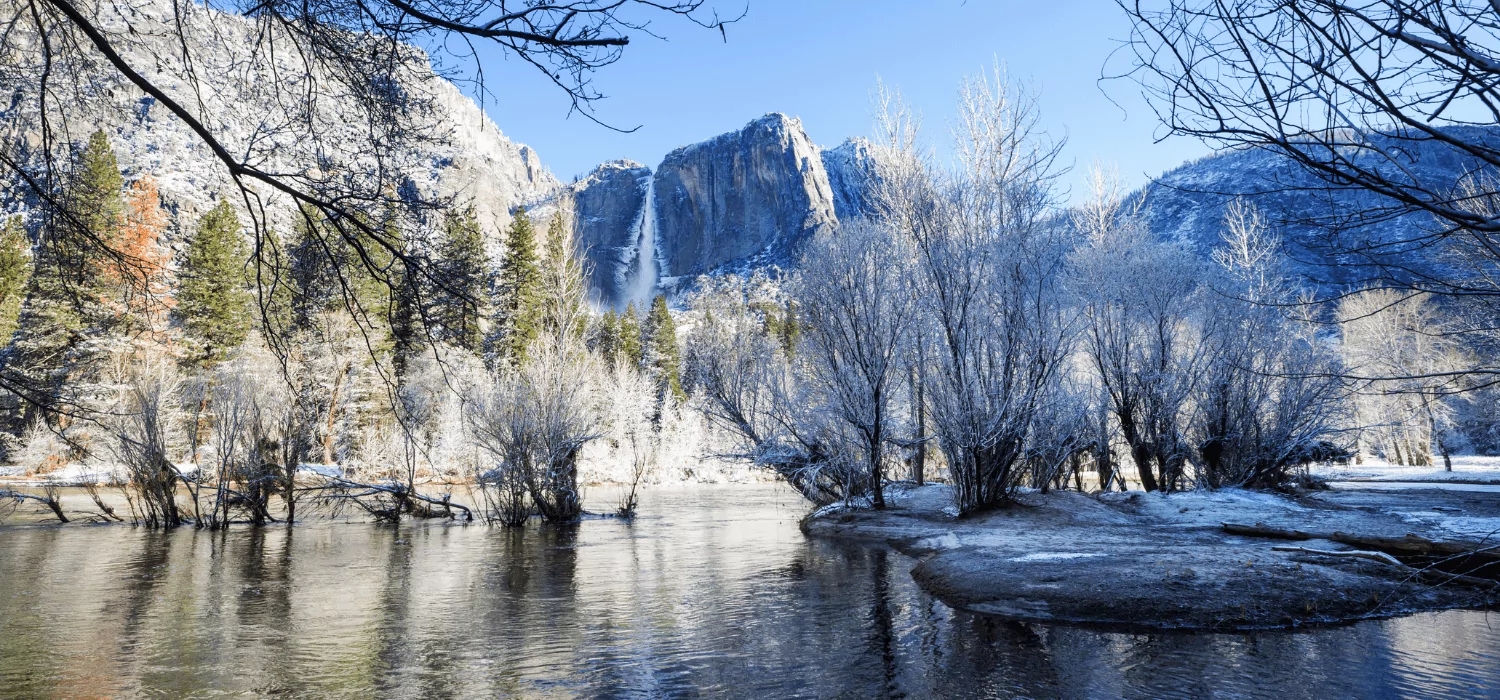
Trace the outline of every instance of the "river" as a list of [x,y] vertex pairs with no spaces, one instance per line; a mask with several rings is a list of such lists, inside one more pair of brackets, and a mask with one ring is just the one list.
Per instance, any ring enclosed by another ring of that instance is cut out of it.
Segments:
[[1225,698],[1500,697],[1500,621],[1480,612],[1455,611],[1311,630],[1243,634],[1137,633],[1010,623],[954,611],[918,590],[908,573],[913,561],[883,548],[808,540],[796,528],[806,506],[786,487],[767,485],[666,488],[647,492],[636,520],[594,519],[568,529],[535,525],[521,531],[426,522],[387,525],[335,522],[198,532],[153,533],[125,526],[7,526],[0,529],[0,697],[748,697],[1221,697]]

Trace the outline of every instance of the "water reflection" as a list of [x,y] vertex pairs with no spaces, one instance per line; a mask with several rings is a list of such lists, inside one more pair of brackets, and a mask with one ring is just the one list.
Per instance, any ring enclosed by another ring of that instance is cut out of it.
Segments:
[[0,697],[280,695],[326,697],[724,697],[1450,697],[1500,696],[1500,634],[1482,613],[1452,612],[1299,633],[1214,634],[1126,634],[1012,623],[954,612],[920,592],[908,576],[912,561],[886,549],[807,541],[795,527],[805,508],[782,489],[733,487],[652,492],[634,523],[600,519],[572,527],[533,527],[523,532],[425,523],[395,525],[331,524],[208,532],[151,533],[122,527],[77,528],[29,527],[0,530]]

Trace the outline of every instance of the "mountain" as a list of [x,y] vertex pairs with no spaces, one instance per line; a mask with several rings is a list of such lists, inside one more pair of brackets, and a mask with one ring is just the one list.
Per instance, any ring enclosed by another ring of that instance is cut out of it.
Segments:
[[651,187],[652,171],[633,160],[608,161],[568,188],[575,208],[575,232],[577,244],[589,262],[589,285],[601,300],[613,301],[625,298],[635,272],[641,248],[641,218]]
[[630,162],[608,162],[569,188],[575,201],[578,237],[594,269],[593,285],[601,302],[618,307],[632,300],[640,304],[656,293],[678,291],[700,275],[795,263],[798,246],[820,231],[864,210],[864,193],[875,166],[868,142],[855,138],[829,151],[812,144],[799,120],[775,112],[754,120],[741,129],[671,151],[654,172]]
[[[257,48],[257,32],[275,32],[248,19],[190,3],[176,5],[183,12],[179,45],[172,0],[143,0],[125,4],[102,3],[94,12],[116,48],[210,127],[231,152],[248,154],[263,169],[313,177],[332,172],[356,178],[379,167],[397,170],[403,189],[426,198],[449,198],[472,206],[495,248],[515,206],[547,198],[561,186],[530,148],[508,140],[475,103],[430,69],[424,54],[412,47],[399,89],[412,96],[421,138],[369,146],[369,126],[361,122],[358,95],[332,80],[313,81],[290,46],[272,54]],[[72,90],[66,109],[52,112],[54,139],[81,144],[94,129],[105,129],[128,179],[153,175],[177,230],[168,231],[173,245],[220,196],[242,203],[223,166],[183,121],[112,71],[96,64],[54,66],[53,90]],[[0,106],[0,125],[36,146],[40,140],[36,102],[17,99]],[[297,216],[290,200],[263,192],[271,225],[285,234]],[[5,74],[35,81],[44,73],[19,66]],[[195,92],[186,78],[189,70],[201,88]],[[6,208],[23,209],[27,203],[11,200]],[[372,162],[371,149],[379,149],[380,163]],[[192,56],[191,67],[178,60],[184,54]],[[300,97],[316,87],[316,98]],[[34,84],[9,87],[36,89]]]
[[[1387,201],[1363,189],[1331,187],[1284,156],[1264,149],[1237,149],[1206,156],[1168,171],[1132,196],[1143,199],[1143,213],[1151,230],[1163,239],[1178,241],[1206,257],[1220,243],[1225,206],[1238,197],[1258,207],[1281,236],[1294,270],[1313,284],[1330,290],[1359,282],[1375,272],[1369,259],[1348,254],[1348,248],[1411,239],[1419,232],[1438,226],[1431,215],[1394,211]],[[1430,141],[1411,142],[1378,135],[1369,138],[1370,148],[1349,154],[1353,161],[1367,167],[1379,163],[1396,177],[1411,177],[1439,190],[1455,187],[1466,172],[1480,169],[1480,164],[1449,147]],[[1410,245],[1381,248],[1383,257],[1417,273],[1428,272],[1435,263],[1430,251],[1414,250]],[[1500,129],[1461,128],[1463,139],[1500,141]],[[1377,159],[1377,152],[1387,154],[1401,164],[1399,170]],[[1337,248],[1329,245],[1331,237],[1339,242]]]

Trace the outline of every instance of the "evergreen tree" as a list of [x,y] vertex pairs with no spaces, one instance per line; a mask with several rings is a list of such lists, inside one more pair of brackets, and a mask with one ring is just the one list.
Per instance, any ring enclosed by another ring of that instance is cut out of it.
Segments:
[[124,224],[123,179],[106,135],[96,131],[78,155],[63,193],[60,211],[47,211],[42,223],[36,255],[7,368],[23,377],[25,384],[40,391],[31,398],[43,401],[61,399],[69,385],[87,381],[102,364],[98,344],[115,317],[101,301],[109,297],[101,280],[110,246],[114,244]]
[[117,235],[123,224],[124,204],[122,197],[124,182],[115,154],[104,131],[98,130],[93,133],[84,149],[80,154],[69,182],[66,195],[67,216],[62,218],[62,228],[66,230],[69,240],[60,242],[70,249],[63,254],[78,265],[75,274],[82,276],[95,270],[88,270],[88,263],[100,260],[105,246],[113,246]]
[[474,352],[480,351],[483,338],[482,319],[486,313],[484,298],[489,285],[489,262],[486,255],[483,238],[473,207],[447,212],[444,223],[444,239],[441,245],[439,266],[446,288],[437,293],[437,310],[434,315],[440,324],[442,338],[458,347]]
[[538,291],[540,276],[533,225],[525,208],[521,207],[516,212],[505,238],[505,251],[499,271],[495,354],[498,359],[516,364],[524,362],[528,346],[538,336],[540,315]]
[[787,299],[780,327],[779,338],[783,349],[789,357],[794,355],[800,338],[801,328],[794,301]]
[[680,399],[684,397],[680,379],[680,353],[675,326],[664,296],[658,295],[654,300],[642,332],[641,341],[643,352],[642,364],[656,379],[660,390],[671,393]]
[[0,346],[9,345],[17,329],[17,321],[20,313],[25,291],[31,275],[31,265],[30,246],[21,217],[17,215],[7,219],[0,231]]
[[290,318],[292,327],[299,329],[309,326],[314,316],[337,305],[342,300],[340,284],[334,273],[334,263],[329,254],[327,225],[319,213],[309,207],[303,206],[288,251],[286,266],[290,280],[291,301]]
[[220,200],[216,206],[199,219],[196,231],[189,243],[181,269],[177,313],[189,335],[202,346],[200,359],[207,363],[221,361],[248,336],[253,317],[251,306],[252,299],[243,270],[248,254],[236,213],[227,200]]
[[575,255],[567,210],[563,207],[549,222],[541,274],[540,297],[542,328],[559,338],[566,334],[580,340],[587,329],[586,296],[583,268]]
[[600,318],[596,326],[594,346],[604,360],[607,367],[613,368],[620,351],[620,317],[610,308]]
[[640,367],[642,362],[641,326],[634,302],[629,302],[625,311],[619,318],[617,352],[632,366]]

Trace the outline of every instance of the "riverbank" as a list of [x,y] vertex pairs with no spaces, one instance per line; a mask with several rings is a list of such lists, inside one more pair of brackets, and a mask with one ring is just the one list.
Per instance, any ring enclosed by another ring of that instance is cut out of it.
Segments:
[[[804,532],[814,537],[882,542],[920,561],[910,573],[924,590],[955,608],[1025,621],[1083,623],[1147,628],[1228,630],[1302,626],[1399,615],[1424,610],[1493,607],[1496,593],[1460,585],[1435,586],[1412,577],[1410,569],[1378,561],[1274,549],[1288,542],[1226,534],[1221,523],[1260,523],[1269,528],[1399,538],[1411,533],[1434,540],[1479,539],[1500,529],[1500,495],[1436,490],[1390,491],[1333,490],[1293,497],[1236,490],[1176,494],[1114,493],[1096,497],[1074,492],[1024,493],[1012,507],[963,519],[953,517],[948,487],[929,486],[901,493],[885,511],[824,509],[802,523]],[[1296,543],[1301,548],[1326,551],[1350,549],[1342,544],[1314,539]]]

